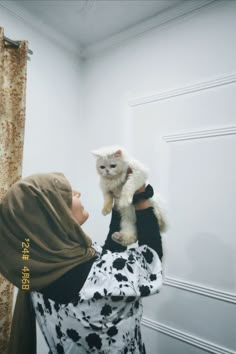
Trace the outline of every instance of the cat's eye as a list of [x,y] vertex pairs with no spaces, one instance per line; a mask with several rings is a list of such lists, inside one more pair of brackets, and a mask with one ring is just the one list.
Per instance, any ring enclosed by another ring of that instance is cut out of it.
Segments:
[[116,166],[116,164],[111,164],[110,166],[111,168],[115,168]]
[[105,166],[100,166],[101,169],[105,169]]

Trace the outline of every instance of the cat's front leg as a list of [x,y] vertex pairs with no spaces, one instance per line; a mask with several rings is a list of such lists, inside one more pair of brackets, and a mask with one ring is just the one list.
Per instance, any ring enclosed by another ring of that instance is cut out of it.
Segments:
[[103,193],[104,197],[104,203],[102,211],[102,214],[105,215],[109,214],[111,212],[113,205],[113,196],[111,192],[105,192]]
[[130,183],[126,182],[126,183],[123,187],[119,200],[118,204],[120,209],[126,208],[131,205],[133,199],[133,195],[135,191],[133,187]]
[[146,175],[144,171],[134,171],[129,175],[128,179],[124,185],[122,189],[121,194],[119,201],[119,206],[122,210],[122,208],[126,208],[132,204],[133,196],[135,192],[145,184],[146,179]]
[[117,232],[113,233],[112,238],[114,241],[122,245],[123,246],[127,246],[137,241],[136,225],[136,221],[135,210],[133,206],[128,206],[130,207],[120,210],[121,216],[121,228],[119,232]]
[[133,195],[124,195],[120,198],[119,203],[119,208],[125,208],[127,207],[132,203]]
[[127,181],[125,185],[123,187],[120,198],[119,199],[119,203],[118,201],[119,207],[121,209],[129,207],[132,204],[133,196],[137,188],[138,190],[139,186],[137,187],[132,183],[129,181]]

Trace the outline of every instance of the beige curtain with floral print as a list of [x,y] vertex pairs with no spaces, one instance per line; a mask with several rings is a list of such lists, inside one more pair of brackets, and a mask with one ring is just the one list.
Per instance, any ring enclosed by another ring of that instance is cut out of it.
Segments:
[[[10,186],[21,177],[22,165],[22,157],[24,136],[25,116],[25,102],[26,80],[27,58],[27,42],[22,41],[19,48],[14,48],[7,45],[4,41],[4,29],[0,27],[0,201]],[[0,274],[0,353],[3,354],[6,352],[10,331],[12,315],[13,291],[13,285],[10,283]]]

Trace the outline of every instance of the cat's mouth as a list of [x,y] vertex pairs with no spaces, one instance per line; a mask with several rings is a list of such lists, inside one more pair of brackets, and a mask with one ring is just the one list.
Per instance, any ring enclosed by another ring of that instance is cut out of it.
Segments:
[[108,178],[112,178],[113,176],[111,174],[107,173],[105,177]]

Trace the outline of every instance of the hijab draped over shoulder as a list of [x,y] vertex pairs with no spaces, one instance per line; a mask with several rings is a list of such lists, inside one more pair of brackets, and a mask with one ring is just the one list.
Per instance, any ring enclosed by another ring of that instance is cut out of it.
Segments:
[[[72,188],[62,173],[48,173],[46,174],[36,174],[23,179],[15,183],[8,191],[0,204],[0,273],[19,289],[16,302],[12,324],[8,354],[14,354],[18,353],[31,354],[36,353],[36,331],[35,318],[30,296],[30,291],[39,291],[59,278],[74,267],[91,259],[95,255],[95,251],[92,247],[92,241],[83,231],[71,212],[72,202]],[[25,284],[25,273],[28,274],[29,284],[29,290]]]

